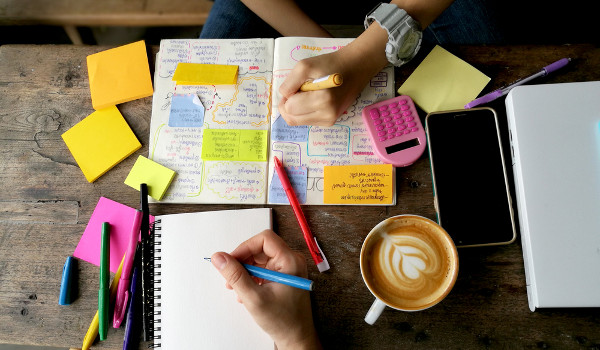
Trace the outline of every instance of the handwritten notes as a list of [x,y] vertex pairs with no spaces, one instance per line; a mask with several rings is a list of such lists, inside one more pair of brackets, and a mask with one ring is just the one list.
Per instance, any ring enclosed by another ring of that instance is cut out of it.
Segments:
[[459,109],[463,109],[465,104],[475,99],[491,79],[472,66],[437,45],[427,56],[398,90],[398,93],[410,96],[416,104],[428,113],[436,111]]
[[146,49],[145,41],[139,41],[134,43],[111,49],[87,56],[87,60],[89,81],[92,103],[94,109],[99,110],[125,102],[153,95],[153,89]]
[[369,204],[390,205],[394,204],[394,192],[395,178],[394,167],[389,164],[381,164],[377,165],[326,166],[324,169],[325,176],[324,181],[324,204],[352,204],[365,205]]
[[205,129],[203,136],[202,154],[201,157],[204,160],[218,160],[241,161],[267,161],[267,140],[268,134],[267,130],[245,130],[223,129]]
[[176,68],[172,80],[177,82],[177,85],[228,85],[237,83],[238,69],[238,65],[232,65],[206,64],[194,63],[179,63]]
[[171,106],[168,125],[171,127],[202,127],[204,122],[204,117],[205,109],[197,94],[174,94],[171,99]]
[[[306,203],[307,183],[307,167],[286,167],[285,170],[298,200],[302,204]],[[282,204],[289,204],[289,201],[278,176],[274,171],[269,191],[269,203]]]
[[124,182],[124,183],[133,188],[139,190],[142,183],[146,183],[148,187],[148,194],[153,198],[160,201],[163,197],[170,184],[175,176],[175,172],[159,164],[140,155]]
[[94,181],[117,164],[141,147],[140,143],[131,129],[117,108],[114,106],[94,112],[61,135],[63,139],[89,183]]

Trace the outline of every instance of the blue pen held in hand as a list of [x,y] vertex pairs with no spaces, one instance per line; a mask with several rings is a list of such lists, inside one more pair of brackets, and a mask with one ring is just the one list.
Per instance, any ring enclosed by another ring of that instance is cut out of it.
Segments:
[[[286,285],[305,290],[312,291],[314,282],[308,279],[275,271],[247,264],[242,264],[246,269],[250,275],[256,277]],[[207,261],[211,261],[211,258],[203,258]]]

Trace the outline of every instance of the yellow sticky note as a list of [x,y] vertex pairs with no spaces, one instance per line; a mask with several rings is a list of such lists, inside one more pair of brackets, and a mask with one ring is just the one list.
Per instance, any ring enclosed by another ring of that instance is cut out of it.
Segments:
[[85,118],[61,135],[63,139],[88,181],[92,182],[140,148],[141,144],[117,108],[114,106],[96,111]]
[[140,155],[133,166],[124,183],[133,188],[139,190],[142,183],[146,183],[148,187],[148,194],[153,198],[160,201],[163,197],[175,176],[175,171],[144,157]]
[[476,98],[491,79],[469,64],[439,46],[435,46],[432,50],[398,90],[398,94],[409,95],[415,103],[427,113],[438,111],[457,109],[463,109],[464,105]]
[[218,160],[241,161],[266,161],[268,148],[268,135],[267,130],[223,129],[204,129],[203,136],[201,158],[204,160]]
[[378,164],[374,165],[324,166],[324,195],[323,200],[325,204],[391,205],[395,203],[395,174],[393,165],[389,164]]
[[228,85],[237,83],[238,66],[234,65],[201,64],[195,63],[178,63],[178,64],[171,80],[176,81],[177,85]]
[[88,72],[92,103],[94,109],[98,110],[129,101],[153,95],[152,84],[145,44],[144,40],[87,56]]

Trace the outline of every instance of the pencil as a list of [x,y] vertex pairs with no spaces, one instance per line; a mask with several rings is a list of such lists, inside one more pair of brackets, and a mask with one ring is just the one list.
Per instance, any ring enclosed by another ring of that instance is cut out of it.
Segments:
[[340,73],[335,73],[326,76],[303,83],[300,88],[300,91],[312,91],[330,88],[336,87],[342,85],[343,81],[343,77]]

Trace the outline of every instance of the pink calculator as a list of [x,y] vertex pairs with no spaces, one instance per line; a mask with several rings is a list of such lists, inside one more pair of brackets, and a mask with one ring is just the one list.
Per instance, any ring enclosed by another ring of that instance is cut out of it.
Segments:
[[421,156],[425,149],[426,143],[426,135],[412,99],[408,96],[402,95],[394,98],[382,101],[368,106],[363,109],[362,114],[363,120],[369,132],[373,148],[378,157],[383,161],[398,167],[408,166],[414,162]]

